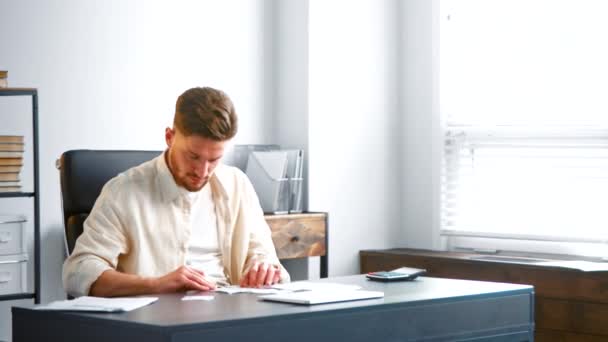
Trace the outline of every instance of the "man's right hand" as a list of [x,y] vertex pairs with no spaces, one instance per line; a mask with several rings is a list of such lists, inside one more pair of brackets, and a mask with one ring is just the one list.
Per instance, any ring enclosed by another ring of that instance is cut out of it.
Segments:
[[203,272],[187,266],[182,266],[174,271],[158,278],[145,278],[137,275],[127,274],[113,270],[104,271],[90,287],[89,295],[104,297],[124,296],[148,294],[178,292],[191,290],[202,291],[214,290],[216,287],[214,282],[205,277]]
[[187,266],[182,266],[174,271],[163,276],[153,280],[153,284],[154,292],[159,293],[181,292],[190,290],[205,291],[213,290],[216,288],[216,284],[212,281],[206,278],[204,272]]

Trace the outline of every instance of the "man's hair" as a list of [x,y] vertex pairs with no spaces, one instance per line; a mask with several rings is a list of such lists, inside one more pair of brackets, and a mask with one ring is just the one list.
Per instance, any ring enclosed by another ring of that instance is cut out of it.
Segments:
[[179,96],[176,102],[176,106],[174,120],[174,127],[186,136],[196,135],[216,141],[225,141],[234,137],[237,132],[237,116],[232,102],[228,96],[222,91],[208,87],[196,87],[188,90]]

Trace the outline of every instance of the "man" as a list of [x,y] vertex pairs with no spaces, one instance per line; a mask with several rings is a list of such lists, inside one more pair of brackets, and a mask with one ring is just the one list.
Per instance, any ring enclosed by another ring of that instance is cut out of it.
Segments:
[[239,169],[221,164],[225,144],[237,133],[237,117],[231,100],[221,91],[210,88],[194,88],[186,91],[177,100],[173,128],[166,128],[165,137],[167,148],[161,156],[128,170],[109,181],[104,187],[84,225],[84,231],[77,241],[73,252],[64,263],[63,280],[66,291],[73,296],[89,295],[106,297],[197,290],[203,291],[215,289],[218,284],[236,284],[247,287],[256,287],[289,281],[289,275],[279,262],[258,199],[250,182]]

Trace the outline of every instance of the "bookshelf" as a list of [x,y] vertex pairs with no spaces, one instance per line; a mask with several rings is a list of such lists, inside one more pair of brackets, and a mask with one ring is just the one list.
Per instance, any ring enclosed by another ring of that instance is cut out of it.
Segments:
[[[4,192],[0,193],[0,198],[20,198],[24,197],[33,199],[33,218],[34,234],[33,238],[34,246],[34,253],[33,258],[30,254],[28,261],[29,263],[33,259],[34,265],[34,290],[30,293],[31,285],[31,280],[28,279],[28,291],[21,293],[14,293],[0,294],[0,301],[33,298],[36,304],[40,303],[40,296],[41,292],[40,285],[40,197],[39,174],[39,152],[38,119],[38,93],[36,88],[0,88],[0,98],[10,96],[27,96],[31,97],[32,130],[31,130],[33,146],[32,145],[33,161],[33,191],[23,192]],[[6,113],[0,113],[1,118]]]

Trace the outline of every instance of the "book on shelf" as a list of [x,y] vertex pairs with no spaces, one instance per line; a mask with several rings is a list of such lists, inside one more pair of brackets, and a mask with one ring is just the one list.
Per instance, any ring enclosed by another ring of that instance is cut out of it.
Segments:
[[20,192],[21,190],[21,186],[0,186],[0,193],[13,192]]
[[19,172],[13,172],[11,173],[0,173],[0,185],[2,185],[1,181],[2,182],[13,181],[18,181],[20,180],[19,176]]
[[24,143],[24,136],[22,135],[0,135],[0,143]]
[[17,151],[1,151],[0,149],[0,158],[22,158],[23,154],[23,152]]
[[17,186],[21,186],[21,181],[19,180],[15,181],[0,181],[0,187],[8,187]]
[[7,88],[8,86],[8,71],[4,70],[0,70],[0,88]]
[[[22,165],[1,165],[0,163],[0,173],[18,173],[21,171]],[[2,160],[1,158],[0,161]]]
[[22,156],[20,157],[0,157],[0,166],[22,166],[23,164],[23,160]]
[[11,151],[24,152],[24,143],[14,143],[0,142],[0,151]]

